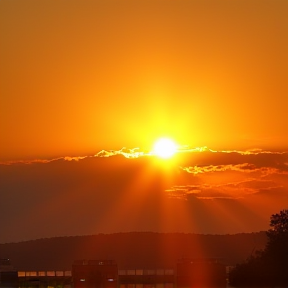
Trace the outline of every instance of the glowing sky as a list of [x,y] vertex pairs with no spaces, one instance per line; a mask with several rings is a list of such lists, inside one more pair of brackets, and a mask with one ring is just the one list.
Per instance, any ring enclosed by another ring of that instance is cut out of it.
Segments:
[[8,165],[0,164],[0,190],[1,194],[0,209],[0,223],[1,229],[0,242],[18,241],[57,236],[86,235],[105,233],[140,231],[197,233],[210,234],[230,234],[268,230],[270,215],[288,207],[288,152],[252,151],[214,151],[207,149],[186,149],[179,152],[170,160],[143,155],[137,158],[139,151],[122,150],[118,151],[102,151],[95,156],[76,158],[62,158],[33,162],[12,163]]
[[222,149],[249,148],[285,148],[288,142],[287,122],[288,64],[288,4],[286,0],[215,1],[171,0],[100,0],[24,0],[0,0],[1,35],[0,74],[1,91],[0,120],[1,140],[1,160],[41,158],[60,156],[93,154],[103,149],[120,149],[124,146],[150,149],[157,138],[163,136],[173,137],[178,143]]
[[[288,138],[288,0],[282,0],[56,0],[0,0],[0,214],[1,242],[22,240],[56,236],[134,231],[145,231],[207,233],[226,233],[249,232],[267,229],[271,213],[287,208]],[[171,161],[156,159],[148,153],[159,137],[169,137],[182,149]]]

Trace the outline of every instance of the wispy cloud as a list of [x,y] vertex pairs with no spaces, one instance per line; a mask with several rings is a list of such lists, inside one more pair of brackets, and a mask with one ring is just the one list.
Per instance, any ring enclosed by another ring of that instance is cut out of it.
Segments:
[[[284,186],[275,181],[258,178],[248,178],[241,181],[228,182],[222,181],[225,183],[218,184],[205,182],[205,183],[197,185],[175,186],[166,189],[166,191],[170,197],[186,200],[192,195],[200,199],[226,198],[237,199],[249,196],[250,195],[259,193],[264,190],[268,190],[272,191],[273,189],[286,188],[288,197],[288,184]],[[227,177],[226,181],[230,179]]]
[[111,157],[117,155],[122,155],[127,158],[136,158],[149,155],[149,153],[141,151],[140,150],[139,148],[135,148],[131,149],[124,147],[122,149],[118,150],[112,150],[106,151],[108,150],[102,150],[96,154],[95,153],[95,157]]
[[184,167],[180,167],[182,170],[195,175],[200,174],[216,172],[234,171],[246,173],[252,173],[259,172],[263,175],[276,174],[287,174],[288,176],[288,171],[284,171],[276,168],[269,167],[265,167],[257,168],[254,164],[244,163],[243,164],[239,164],[233,165],[230,164],[226,165],[216,165],[202,166]]
[[[207,160],[212,161],[211,165],[202,165],[204,170],[219,169],[217,170],[226,169],[236,170],[239,169],[245,169],[250,170],[262,165],[261,161],[274,163],[276,165],[288,166],[288,152],[286,151],[278,152],[280,151],[267,151],[259,149],[253,149],[245,151],[235,150],[214,150],[205,146],[201,147],[191,147],[187,145],[180,145],[178,148],[176,157],[181,157],[184,153],[184,159],[193,162],[193,157],[198,156],[202,156],[196,160]],[[22,164],[41,163],[48,163],[52,161],[63,160],[71,161],[72,160],[78,161],[90,157],[112,157],[118,155],[122,155],[127,158],[136,158],[150,156],[155,156],[149,151],[143,151],[139,148],[128,148],[124,147],[118,150],[101,150],[94,155],[80,156],[66,156],[49,159],[38,159],[14,161],[1,162],[0,165]],[[189,166],[182,168],[188,172],[193,173],[193,166]],[[233,162],[229,164],[235,166],[231,167],[228,164],[220,163],[223,162]],[[217,168],[211,168],[215,166]]]

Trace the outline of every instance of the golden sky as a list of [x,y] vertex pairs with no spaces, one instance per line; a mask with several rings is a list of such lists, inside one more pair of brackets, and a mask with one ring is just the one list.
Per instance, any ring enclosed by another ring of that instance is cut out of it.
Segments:
[[1,148],[0,161],[69,156],[92,155],[103,149],[119,149],[123,147],[148,149],[159,136],[170,136],[180,145],[201,146],[224,149],[253,148],[265,148],[280,149],[287,148],[288,138],[288,83],[288,2],[284,0],[210,0],[197,1],[193,0],[92,0],[0,0],[1,33],[0,68],[0,93],[1,97],[0,114]]
[[[19,241],[47,237],[137,231],[176,232],[214,234],[253,232],[268,229],[270,215],[287,208],[288,198],[288,0],[20,0],[0,0],[0,225],[1,229],[0,242]],[[165,136],[175,141],[178,152],[170,159],[161,159],[149,154],[156,140]]]

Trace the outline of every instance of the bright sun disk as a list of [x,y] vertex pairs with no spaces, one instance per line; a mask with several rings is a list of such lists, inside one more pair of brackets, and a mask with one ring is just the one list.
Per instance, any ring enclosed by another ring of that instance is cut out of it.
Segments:
[[166,138],[162,138],[158,140],[157,140],[155,144],[154,143],[153,154],[155,155],[162,158],[166,159],[171,157],[175,154],[177,149],[177,144],[176,146],[175,142],[170,139]]

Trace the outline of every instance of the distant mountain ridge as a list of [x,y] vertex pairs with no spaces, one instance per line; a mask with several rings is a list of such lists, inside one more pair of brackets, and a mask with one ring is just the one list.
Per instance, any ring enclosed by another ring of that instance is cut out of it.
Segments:
[[189,257],[220,257],[228,265],[233,265],[243,261],[256,250],[263,249],[267,241],[266,232],[234,234],[236,235],[212,235],[179,233],[128,232],[130,233],[101,234],[86,236],[78,236],[47,238],[16,243],[10,243],[0,244],[0,258],[10,258],[13,265],[17,270],[71,270],[72,264],[74,260],[83,259],[114,259],[118,264],[119,269],[140,268],[146,269],[149,268],[174,268],[176,263],[177,259]]

